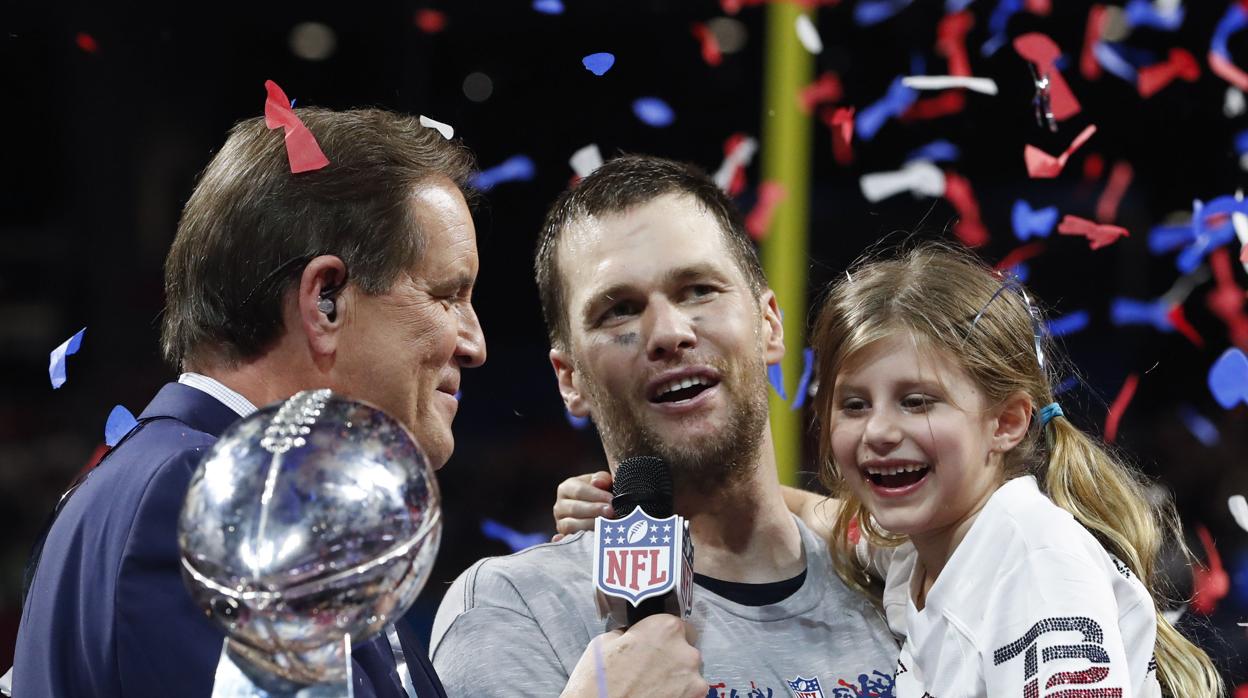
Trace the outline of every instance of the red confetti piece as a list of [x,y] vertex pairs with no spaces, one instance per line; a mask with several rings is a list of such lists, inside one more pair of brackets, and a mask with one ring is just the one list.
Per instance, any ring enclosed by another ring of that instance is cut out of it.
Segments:
[[852,140],[853,136],[855,107],[842,107],[832,110],[822,110],[821,118],[831,131],[834,158],[837,163],[843,166],[850,164],[853,160]]
[[1212,615],[1219,601],[1228,595],[1230,588],[1230,578],[1223,565],[1220,555],[1208,530],[1203,524],[1197,524],[1195,528],[1206,554],[1208,565],[1197,564],[1193,566],[1193,578],[1194,584],[1193,595],[1190,603],[1193,611],[1202,615]]
[[815,106],[819,104],[840,101],[843,93],[842,85],[838,74],[832,71],[826,71],[817,80],[802,88],[798,96],[799,104],[806,115],[812,113]]
[[1038,256],[1044,252],[1047,247],[1041,242],[1032,242],[1016,248],[1003,257],[993,268],[999,271],[1004,271],[1012,268],[1022,263]]
[[748,215],[745,220],[746,229],[755,240],[762,240],[767,234],[773,217],[778,206],[787,196],[787,192],[781,183],[768,181],[761,184],[758,191],[758,200],[753,209]]
[[1062,171],[1071,154],[1085,143],[1097,130],[1096,125],[1089,125],[1074,139],[1069,147],[1059,156],[1055,157],[1030,144],[1025,145],[1024,157],[1027,170],[1030,177],[1035,178],[1054,178]]
[[937,52],[946,57],[948,66],[948,74],[968,77],[972,76],[966,44],[966,35],[974,24],[974,16],[966,10],[946,15],[938,22],[936,48]]
[[435,34],[444,30],[447,23],[446,15],[440,11],[427,8],[416,10],[414,17],[414,24],[423,32],[427,34]]
[[1210,311],[1226,324],[1232,343],[1248,352],[1248,314],[1244,309],[1246,294],[1235,281],[1229,253],[1225,248],[1218,248],[1209,255],[1210,267],[1215,280],[1215,285],[1206,296],[1206,304]]
[[265,116],[266,126],[270,129],[283,128],[285,135],[285,144],[292,173],[298,173],[320,169],[330,164],[312,134],[294,112],[290,106],[290,101],[282,89],[273,80],[266,80],[267,99],[265,105]]
[[972,248],[984,245],[989,241],[989,234],[982,220],[979,205],[968,180],[954,172],[947,170],[945,198],[952,204],[961,218],[953,227],[954,234],[965,245]]
[[1096,208],[1096,217],[1098,222],[1105,223],[1110,223],[1115,220],[1122,199],[1133,178],[1133,169],[1127,161],[1117,161],[1112,169],[1106,187],[1098,200]]
[[80,32],[75,36],[75,41],[80,50],[87,53],[95,53],[98,49],[98,43],[95,38],[85,32]]
[[1204,348],[1204,340],[1186,318],[1182,303],[1175,303],[1167,313],[1167,318],[1177,331],[1199,348]]
[[1052,8],[1051,4],[1051,0],[1026,0],[1025,5],[1025,10],[1030,13],[1040,16],[1048,16],[1051,12]]
[[1149,98],[1165,87],[1178,77],[1188,82],[1194,82],[1200,77],[1200,69],[1198,63],[1191,53],[1181,48],[1172,48],[1166,61],[1141,68],[1138,72],[1137,83],[1138,90],[1143,98]]
[[1038,74],[1048,76],[1050,101],[1053,115],[1057,121],[1063,121],[1077,114],[1082,108],[1064,78],[1055,65],[1061,54],[1060,50],[1050,37],[1037,32],[1020,35],[1014,40],[1013,45],[1021,57],[1036,65]]
[[846,532],[848,540],[851,545],[857,545],[861,536],[859,522],[857,516],[849,521]]
[[1102,73],[1101,67],[1095,56],[1094,49],[1096,45],[1101,39],[1106,15],[1106,8],[1100,4],[1091,6],[1088,16],[1080,59],[1080,71],[1084,78],[1089,81],[1098,80]]
[[965,107],[965,100],[964,89],[955,89],[943,92],[936,96],[917,100],[899,117],[900,121],[905,122],[935,119],[960,113]]
[[1225,58],[1215,52],[1209,51],[1207,58],[1211,71],[1233,86],[1243,91],[1248,91],[1248,74]]
[[[738,196],[744,189],[746,184],[746,172],[744,166],[738,166],[734,168],[732,177],[727,190],[727,194],[732,197]],[[732,156],[734,152],[746,142],[749,137],[743,133],[734,133],[727,138],[723,147],[725,159]]]
[[701,54],[704,62],[713,67],[722,64],[722,53],[716,36],[705,23],[696,22],[691,25],[691,33],[700,42]]
[[1120,238],[1129,236],[1128,229],[1119,226],[1100,224],[1072,215],[1066,215],[1058,225],[1058,234],[1082,236],[1088,238],[1091,250],[1098,250],[1111,244]]
[[1083,176],[1085,180],[1094,181],[1099,179],[1104,173],[1104,169],[1105,165],[1103,157],[1098,153],[1089,153],[1084,160],[1083,169]]
[[1119,393],[1109,408],[1104,429],[1104,438],[1107,443],[1112,443],[1116,440],[1119,424],[1124,413],[1133,397],[1139,382],[1138,374],[1132,373],[1127,378]]

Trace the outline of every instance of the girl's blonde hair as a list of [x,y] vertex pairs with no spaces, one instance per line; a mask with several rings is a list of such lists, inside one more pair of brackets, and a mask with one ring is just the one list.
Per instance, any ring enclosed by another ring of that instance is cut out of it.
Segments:
[[[992,405],[1022,391],[1031,398],[1033,411],[1054,402],[1055,364],[1038,312],[1020,286],[984,265],[968,251],[950,244],[926,242],[890,258],[861,261],[830,289],[817,317],[812,337],[821,387],[814,398],[816,420],[820,428],[819,450],[822,480],[841,504],[830,543],[837,572],[849,585],[866,592],[868,580],[849,541],[854,526],[876,546],[896,546],[906,539],[881,530],[841,478],[833,456],[827,426],[834,411],[833,386],[839,370],[862,350],[887,337],[903,332],[957,360]],[[1149,503],[1144,479],[1097,441],[1063,418],[1055,419],[1044,429],[1035,415],[1023,442],[1003,456],[1006,478],[1032,473],[1051,500],[1074,516],[1113,555],[1123,562],[1142,580],[1160,609],[1164,600],[1156,567],[1159,548],[1168,535],[1181,546],[1180,524],[1169,501],[1157,507]],[[1155,651],[1160,681],[1172,696],[1190,697],[1222,695],[1222,680],[1206,653],[1182,636],[1157,610]]]

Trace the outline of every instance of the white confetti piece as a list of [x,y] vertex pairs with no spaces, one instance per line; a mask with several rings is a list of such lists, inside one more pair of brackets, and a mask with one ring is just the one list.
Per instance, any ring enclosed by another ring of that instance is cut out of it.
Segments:
[[817,55],[821,53],[823,49],[823,45],[819,33],[808,15],[802,14],[797,17],[795,27],[798,38],[802,45],[811,53]]
[[454,135],[454,128],[448,124],[440,122],[421,114],[419,121],[422,126],[429,128],[433,128],[439,131],[444,138],[448,140],[452,139]]
[[603,164],[603,158],[597,145],[593,143],[576,150],[568,162],[577,175],[582,178],[586,177]]
[[910,76],[902,78],[902,84],[915,90],[936,90],[954,88],[964,88],[980,93],[994,96],[998,94],[998,87],[995,81],[989,78],[962,76],[941,75],[939,76]]
[[945,193],[946,179],[943,171],[930,162],[916,159],[898,171],[875,172],[861,177],[860,184],[864,197],[871,202],[877,202],[908,190],[916,195],[941,196]]
[[1248,502],[1243,495],[1232,495],[1227,502],[1232,515],[1237,524],[1246,531],[1248,531]]
[[714,175],[713,179],[719,188],[724,191],[728,190],[736,171],[740,168],[748,166],[756,153],[758,144],[757,140],[751,137],[746,137],[727,155],[719,168]]

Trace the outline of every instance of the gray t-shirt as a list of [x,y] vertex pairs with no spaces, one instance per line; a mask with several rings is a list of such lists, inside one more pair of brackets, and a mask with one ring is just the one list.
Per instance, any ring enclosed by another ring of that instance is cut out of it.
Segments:
[[[468,569],[448,589],[435,620],[430,647],[430,656],[449,696],[558,696],[591,639],[619,625],[619,619],[599,611],[592,578],[593,535],[581,533],[555,543],[543,544],[509,556],[483,559]],[[798,520],[807,561],[807,576],[800,589],[779,603],[763,606],[742,606],[695,585],[692,624],[708,682],[708,698],[779,698],[787,696],[834,698],[893,697],[893,672],[900,649],[880,612],[866,598],[846,587],[834,573],[825,544]],[[790,682],[807,681],[795,688]]]

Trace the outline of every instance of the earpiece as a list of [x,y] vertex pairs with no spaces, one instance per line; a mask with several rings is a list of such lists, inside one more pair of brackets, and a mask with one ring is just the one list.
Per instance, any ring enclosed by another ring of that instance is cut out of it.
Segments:
[[326,315],[328,320],[332,322],[336,319],[336,305],[334,299],[323,294],[317,303],[317,310]]

